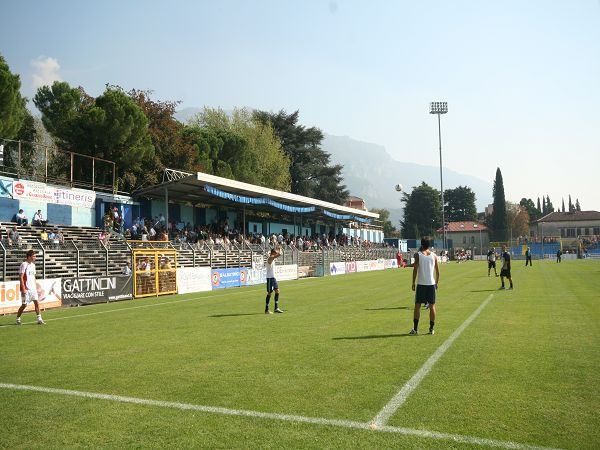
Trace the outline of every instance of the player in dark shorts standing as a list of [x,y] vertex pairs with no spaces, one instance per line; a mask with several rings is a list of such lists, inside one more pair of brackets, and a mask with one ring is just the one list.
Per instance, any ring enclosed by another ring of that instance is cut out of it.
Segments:
[[532,259],[531,250],[529,246],[528,246],[525,253],[526,259],[526,266],[532,266]]
[[284,313],[279,307],[279,293],[280,293],[277,281],[274,273],[275,259],[281,255],[281,253],[275,249],[272,249],[268,258],[266,267],[267,271],[266,276],[266,280],[267,294],[266,299],[265,314],[273,314],[269,309],[269,305],[272,292],[275,291],[275,302],[274,313]]
[[493,267],[495,274],[495,276],[498,277],[498,274],[496,268],[496,255],[495,248],[491,247],[493,248],[490,248],[487,254],[488,266],[488,278],[490,275],[491,270]]
[[417,253],[413,267],[412,286],[412,290],[415,291],[415,303],[413,321],[413,328],[409,334],[414,335],[418,335],[418,325],[420,317],[421,304],[429,304],[430,318],[430,323],[429,334],[434,334],[434,328],[436,316],[436,290],[438,286],[440,274],[438,257],[429,250],[431,241],[430,238],[423,238],[421,241],[422,246],[419,252]]
[[503,259],[503,263],[500,274],[502,286],[498,289],[505,289],[505,285],[504,280],[505,276],[509,280],[510,284],[510,289],[513,290],[513,282],[511,276],[511,267],[510,254],[506,250],[506,246],[503,244],[501,258]]

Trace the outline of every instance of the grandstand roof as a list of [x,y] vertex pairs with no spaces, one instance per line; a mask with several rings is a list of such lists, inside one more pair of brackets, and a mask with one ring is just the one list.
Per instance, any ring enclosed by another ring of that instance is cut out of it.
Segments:
[[156,198],[165,199],[165,189],[168,189],[168,199],[174,201],[195,204],[201,203],[237,207],[247,206],[257,210],[279,212],[298,213],[305,217],[316,218],[365,221],[369,219],[379,219],[379,214],[335,204],[311,198],[224,178],[199,172],[183,176],[179,179],[151,186],[135,191],[132,195],[136,197]]
[[[481,231],[488,231],[487,227],[483,224],[478,222],[472,221],[458,221],[456,222],[449,222],[447,225],[446,232],[460,232]],[[440,233],[443,232],[441,228],[437,231]]]
[[546,215],[536,221],[537,223],[556,222],[562,222],[585,221],[591,221],[600,220],[600,212],[596,211],[577,211],[573,212],[553,212]]

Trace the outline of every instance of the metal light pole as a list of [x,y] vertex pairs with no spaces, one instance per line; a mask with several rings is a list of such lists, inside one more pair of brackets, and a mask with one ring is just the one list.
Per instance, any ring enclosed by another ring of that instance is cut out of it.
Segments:
[[441,114],[446,114],[448,110],[447,102],[430,102],[430,114],[437,114],[438,118],[439,151],[440,167],[441,200],[442,216],[443,244],[443,249],[446,250],[446,229],[444,207],[444,193],[443,182],[442,159],[441,129]]

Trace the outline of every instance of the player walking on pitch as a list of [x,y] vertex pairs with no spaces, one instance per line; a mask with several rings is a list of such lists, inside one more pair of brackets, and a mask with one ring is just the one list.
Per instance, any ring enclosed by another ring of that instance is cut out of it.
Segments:
[[[431,241],[429,237],[421,239],[422,248],[416,255],[413,268],[412,285],[412,290],[416,291],[415,296],[415,303],[413,321],[413,328],[409,334],[414,335],[418,335],[418,325],[420,317],[421,304],[429,304],[430,322],[429,334],[434,334],[434,328],[436,316],[436,290],[438,286],[440,277],[438,257],[429,250]],[[416,286],[415,284],[418,278]]]
[[37,318],[37,323],[41,325],[45,324],[40,313],[35,275],[36,275],[35,260],[36,262],[36,254],[34,250],[29,250],[26,254],[26,260],[20,265],[20,287],[22,302],[22,304],[17,313],[16,324],[21,326],[21,316],[28,303],[33,301]]
[[284,313],[279,307],[279,295],[280,293],[277,281],[274,273],[275,259],[282,255],[280,252],[274,249],[272,249],[268,258],[266,267],[267,271],[266,276],[266,280],[267,294],[266,299],[265,314],[273,314],[269,309],[269,305],[272,291],[275,291],[275,298],[274,313]]
[[488,266],[488,278],[490,275],[491,270],[493,267],[495,274],[496,278],[498,275],[496,268],[496,255],[495,248],[491,247],[493,248],[490,248],[487,254]]
[[501,279],[501,287],[498,289],[505,289],[505,285],[504,280],[505,276],[509,280],[510,284],[510,288],[509,289],[513,290],[513,282],[511,276],[511,267],[510,254],[506,251],[506,247],[504,244],[502,247],[502,252],[501,256],[503,260],[503,264],[502,266],[500,275]]

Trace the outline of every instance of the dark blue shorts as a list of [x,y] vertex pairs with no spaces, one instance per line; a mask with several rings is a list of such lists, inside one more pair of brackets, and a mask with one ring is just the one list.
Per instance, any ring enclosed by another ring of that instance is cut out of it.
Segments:
[[278,289],[278,284],[276,279],[274,278],[267,278],[266,281],[267,289],[267,293],[269,293],[270,294],[273,290]]
[[416,288],[415,299],[415,303],[425,303],[436,304],[436,289],[435,285],[421,285],[417,284]]

